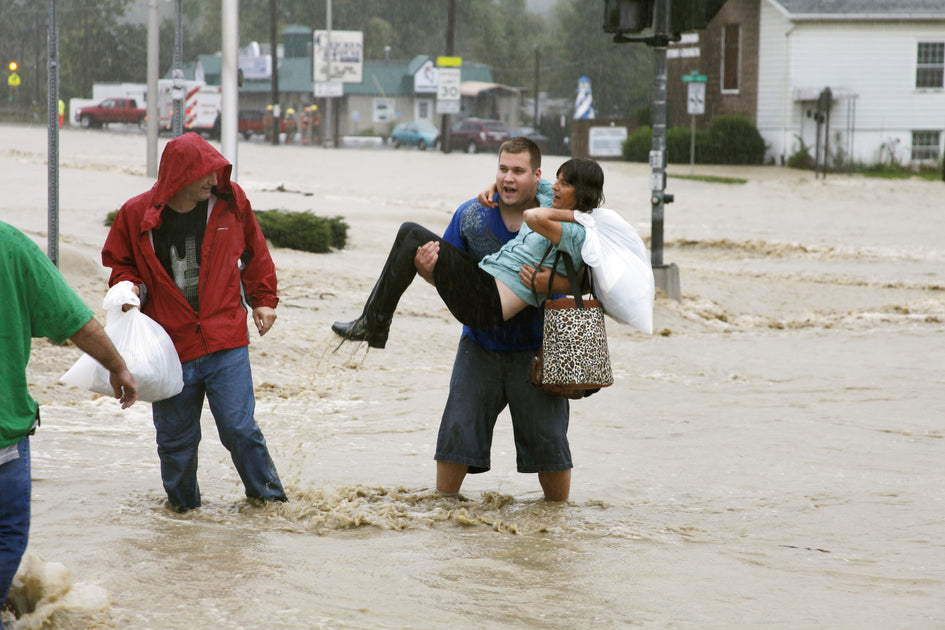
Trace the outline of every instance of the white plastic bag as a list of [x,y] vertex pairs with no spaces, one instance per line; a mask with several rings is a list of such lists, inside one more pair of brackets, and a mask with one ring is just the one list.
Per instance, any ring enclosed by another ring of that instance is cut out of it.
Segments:
[[575,212],[575,220],[585,227],[586,234],[581,256],[591,270],[594,294],[601,302],[606,314],[617,321],[630,325],[647,334],[652,334],[655,285],[649,253],[638,232],[616,212],[605,208],[597,208],[591,214]]
[[[180,360],[172,341],[166,331],[156,322],[136,308],[123,312],[121,307],[125,304],[139,305],[141,300],[134,294],[132,282],[123,281],[112,287],[103,299],[103,306],[107,312],[106,332],[125,361],[128,368],[137,381],[139,400],[151,402],[168,398],[179,393],[183,387],[182,370]],[[109,371],[87,354],[83,354],[73,366],[60,378],[61,382],[83,388],[104,395],[113,396],[114,392],[109,381]]]

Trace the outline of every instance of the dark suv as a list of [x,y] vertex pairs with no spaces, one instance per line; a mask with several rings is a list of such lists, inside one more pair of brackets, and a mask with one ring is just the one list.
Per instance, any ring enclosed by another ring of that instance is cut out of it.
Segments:
[[487,120],[476,118],[467,118],[455,123],[450,130],[449,145],[451,149],[463,150],[469,153],[474,153],[485,150],[497,151],[500,145],[510,137],[509,129],[500,120]]

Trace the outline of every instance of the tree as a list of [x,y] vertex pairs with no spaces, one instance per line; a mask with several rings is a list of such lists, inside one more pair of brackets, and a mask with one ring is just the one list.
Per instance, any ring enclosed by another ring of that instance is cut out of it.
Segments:
[[553,24],[547,46],[542,49],[548,65],[548,91],[551,96],[574,97],[578,79],[584,74],[591,80],[595,109],[598,116],[621,118],[630,118],[635,111],[648,105],[653,75],[652,51],[643,44],[614,44],[611,36],[602,31],[603,9],[601,4],[585,2],[581,0],[563,0],[555,7]]

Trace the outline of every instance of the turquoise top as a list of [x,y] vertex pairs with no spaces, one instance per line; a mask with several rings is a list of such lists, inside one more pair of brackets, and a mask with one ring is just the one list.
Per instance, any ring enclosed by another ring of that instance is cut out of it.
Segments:
[[[552,242],[523,224],[516,238],[504,245],[499,251],[484,258],[478,265],[484,270],[507,286],[528,304],[538,306],[547,298],[547,294],[538,293],[536,298],[535,292],[523,285],[518,275],[520,266],[527,263],[534,266],[545,257],[541,265],[550,267],[554,262],[556,254],[559,249],[569,254],[574,264],[575,270],[579,274],[583,266],[581,251],[585,236],[585,228],[579,224],[570,222],[562,222],[562,234],[559,244],[553,247],[546,257],[545,254]],[[566,277],[566,271],[563,262],[559,262],[556,272]]]

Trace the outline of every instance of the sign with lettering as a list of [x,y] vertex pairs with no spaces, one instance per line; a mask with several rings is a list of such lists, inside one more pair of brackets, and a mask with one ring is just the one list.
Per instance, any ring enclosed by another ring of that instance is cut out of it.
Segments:
[[316,30],[313,36],[313,82],[324,82],[361,83],[363,79],[363,33],[359,31],[336,31]]

